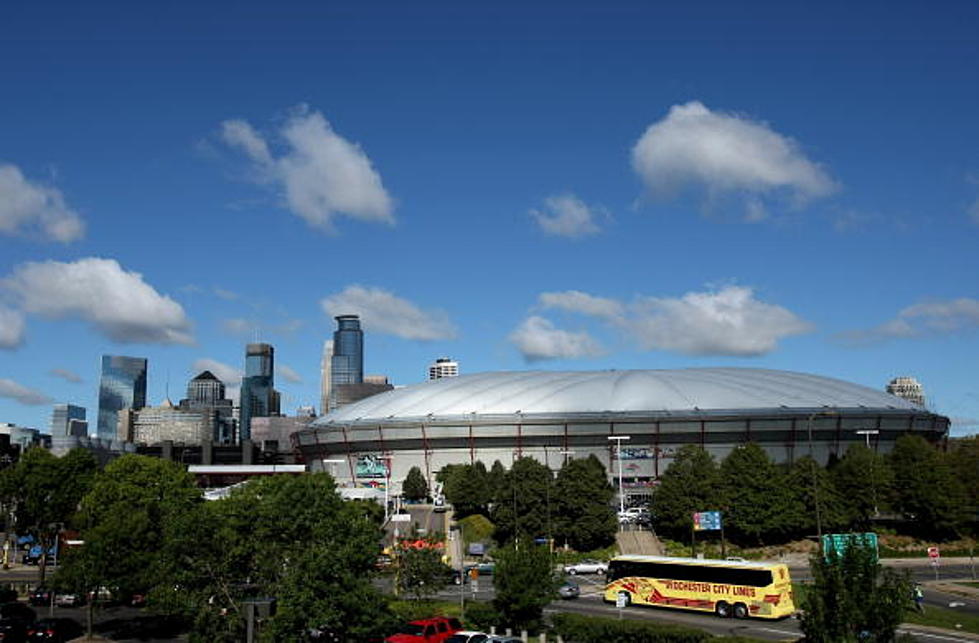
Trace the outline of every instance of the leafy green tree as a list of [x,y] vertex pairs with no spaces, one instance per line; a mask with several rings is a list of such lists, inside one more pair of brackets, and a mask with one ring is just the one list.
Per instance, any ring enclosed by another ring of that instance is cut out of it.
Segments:
[[325,473],[299,476],[275,476],[252,481],[234,491],[227,499],[209,502],[167,527],[166,573],[154,598],[171,610],[185,615],[194,622],[194,641],[241,641],[245,600],[268,595],[277,598],[277,612],[264,624],[260,638],[269,641],[292,640],[313,626],[328,631],[339,640],[362,640],[383,634],[392,619],[384,601],[370,582],[381,536],[376,513],[363,503],[341,501],[332,478]]
[[949,463],[952,468],[954,476],[961,482],[966,494],[966,520],[973,523],[973,528],[979,527],[979,435],[966,438],[960,438],[952,441],[949,454]]
[[545,537],[552,531],[550,515],[553,479],[552,473],[545,465],[530,457],[524,457],[515,461],[510,471],[506,473],[504,480],[505,487],[500,497],[495,499],[491,519],[495,526],[494,538],[500,545],[522,537],[534,538]]
[[586,459],[571,460],[561,469],[555,480],[552,500],[555,540],[566,543],[578,551],[588,551],[613,544],[618,526],[617,518],[612,506],[615,491],[609,482],[605,468],[595,456],[591,455]]
[[452,504],[456,517],[465,517],[471,515],[488,513],[488,507],[491,497],[488,481],[489,475],[483,463],[478,461],[474,465],[450,465],[442,470],[445,472],[443,490],[447,500]]
[[911,598],[911,582],[907,571],[901,572],[891,568],[885,569],[875,561],[875,554],[871,548],[851,546],[840,556],[835,554],[826,559],[818,555],[811,559],[810,566],[813,576],[813,583],[805,594],[801,605],[803,612],[801,628],[809,642],[816,643],[862,643],[866,641],[884,643],[892,642]]
[[420,540],[427,545],[421,548],[411,547],[403,547],[399,550],[397,563],[398,567],[397,576],[398,587],[401,592],[412,594],[417,601],[432,596],[445,587],[450,579],[452,570],[441,561],[442,550],[436,547],[437,540],[433,535]]
[[495,460],[488,474],[488,480],[487,489],[490,500],[490,504],[497,502],[504,494],[508,489],[506,479],[506,469],[500,460]]
[[787,518],[797,536],[810,536],[817,533],[817,498],[819,505],[819,521],[824,532],[840,529],[847,525],[848,515],[845,509],[845,503],[836,488],[829,472],[807,455],[795,461],[790,467],[787,473],[788,487],[796,498],[793,506],[798,513]]
[[913,521],[915,531],[924,535],[939,537],[954,535],[964,519],[967,511],[967,503],[965,491],[959,479],[955,476],[948,457],[923,438],[915,435],[906,435],[898,438],[890,457],[890,464],[894,474],[895,508]]
[[494,585],[495,591],[494,606],[507,625],[519,629],[536,630],[539,626],[544,608],[554,599],[560,582],[554,573],[553,557],[548,547],[535,545],[526,537],[499,550],[494,554],[496,565],[494,573]]
[[413,501],[421,501],[426,499],[429,494],[428,484],[421,470],[418,466],[413,466],[409,471],[405,480],[402,486],[402,494],[405,499]]
[[874,517],[887,506],[892,487],[892,477],[890,468],[882,457],[862,444],[852,444],[844,455],[830,470],[834,484],[840,495],[847,514],[847,521],[851,528],[862,531],[869,531]]
[[124,595],[145,591],[158,583],[161,573],[161,551],[164,545],[164,534],[170,524],[182,522],[182,517],[204,500],[191,475],[178,465],[164,460],[138,455],[125,455],[113,461],[95,476],[91,488],[80,502],[79,520],[84,546],[67,556],[56,578],[57,582],[71,586],[77,591],[88,592],[103,586],[115,589]]
[[[82,496],[88,491],[97,469],[97,463],[89,451],[81,449],[75,449],[59,459],[43,448],[34,448],[26,451],[16,465],[0,472],[0,496],[13,515],[12,530],[21,535],[30,535],[45,553],[52,548],[58,536],[59,529],[68,525],[77,509]],[[41,556],[40,563],[40,582],[44,584],[46,576],[46,556]]]
[[660,533],[676,539],[686,539],[690,536],[692,525],[692,514],[696,512],[721,509],[720,480],[718,469],[712,457],[702,447],[695,445],[685,445],[679,449],[673,461],[661,477],[659,485],[654,492],[652,501],[653,505],[652,510],[654,523]]
[[755,443],[748,443],[732,450],[722,462],[719,468],[725,527],[732,540],[743,544],[752,545],[783,541],[791,532],[794,526],[793,518],[801,512],[797,499],[787,484],[787,478],[782,468],[776,465],[763,449]]

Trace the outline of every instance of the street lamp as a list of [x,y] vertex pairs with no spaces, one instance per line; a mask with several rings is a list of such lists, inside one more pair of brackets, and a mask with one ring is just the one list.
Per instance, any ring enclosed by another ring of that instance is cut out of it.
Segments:
[[560,450],[559,454],[564,456],[564,461],[563,466],[567,466],[569,459],[573,459],[569,457],[575,454],[575,450]]
[[813,419],[818,416],[832,416],[836,415],[836,411],[826,410],[812,412],[807,419],[807,427],[811,473],[811,481],[816,514],[817,534],[820,551],[822,550],[822,535],[821,514],[816,473],[816,464],[813,449],[812,424]]
[[865,429],[863,430],[858,430],[855,432],[857,435],[861,435],[865,436],[865,443],[867,448],[870,449],[870,435],[877,435],[881,432],[876,429]]
[[631,436],[623,435],[615,435],[613,436],[608,436],[608,441],[615,441],[616,445],[616,458],[618,461],[618,469],[619,497],[620,513],[625,511],[624,503],[623,478],[621,451],[621,443],[622,441],[631,439]]

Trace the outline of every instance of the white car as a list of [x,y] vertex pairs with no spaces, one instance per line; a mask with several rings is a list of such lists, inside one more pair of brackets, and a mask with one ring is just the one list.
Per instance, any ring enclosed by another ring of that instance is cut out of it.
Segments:
[[648,509],[639,507],[632,507],[619,512],[618,513],[618,519],[621,524],[644,523],[649,521],[650,517]]
[[447,639],[446,638],[445,643],[485,643],[490,636],[482,632],[468,631],[460,631],[455,633]]
[[607,570],[607,563],[591,560],[586,560],[580,562],[564,566],[564,572],[570,575],[585,574],[605,574]]

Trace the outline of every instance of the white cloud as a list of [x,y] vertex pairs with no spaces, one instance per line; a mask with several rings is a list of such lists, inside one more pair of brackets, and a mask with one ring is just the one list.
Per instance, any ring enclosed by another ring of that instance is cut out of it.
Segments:
[[72,383],[79,383],[83,382],[83,378],[72,371],[66,369],[54,368],[49,371],[49,374],[60,378]]
[[52,319],[77,318],[87,322],[104,335],[117,342],[130,343],[191,344],[190,323],[182,307],[170,297],[162,295],[144,281],[139,273],[125,271],[114,259],[86,258],[70,263],[53,261],[24,263],[16,267],[10,277],[0,281],[0,287],[13,295],[23,311]]
[[777,193],[789,194],[796,203],[802,204],[812,199],[832,194],[839,188],[822,168],[804,155],[795,141],[774,131],[766,124],[740,115],[713,111],[697,101],[671,107],[666,117],[652,124],[639,139],[632,151],[633,167],[653,196],[670,196],[689,187],[705,190],[709,201],[725,194],[734,194],[745,198],[747,220],[757,220],[766,216],[761,197]]
[[295,384],[302,383],[302,378],[295,370],[288,366],[283,364],[276,365],[276,373],[286,381]]
[[967,211],[973,223],[979,226],[979,198],[977,198],[970,206]]
[[25,322],[23,314],[18,311],[9,309],[0,305],[0,349],[10,349],[19,347],[23,343],[25,332]]
[[[756,356],[772,352],[782,338],[811,331],[810,325],[785,308],[757,300],[751,288],[730,286],[717,291],[691,292],[679,298],[641,296],[626,304],[613,299],[598,297],[579,291],[543,293],[538,298],[540,307],[583,314],[606,322],[614,330],[624,332],[638,342],[643,350],[661,350],[693,355],[717,355]],[[548,328],[538,323],[542,331]]]
[[333,218],[341,215],[369,222],[393,223],[393,201],[383,186],[381,178],[360,146],[338,135],[321,113],[299,106],[278,133],[287,149],[279,157],[274,156],[267,141],[244,120],[230,120],[222,123],[222,137],[227,144],[243,151],[251,160],[258,181],[282,189],[288,208],[313,226],[330,232],[334,231]]
[[544,210],[531,210],[530,213],[544,232],[551,235],[572,238],[578,238],[596,234],[601,230],[594,220],[595,214],[589,206],[572,194],[566,194],[546,198]]
[[30,182],[15,165],[0,165],[0,233],[10,235],[20,234],[32,230],[38,230],[45,239],[66,243],[80,239],[84,236],[85,226],[80,216],[67,205],[62,194],[58,189]]
[[389,334],[409,340],[430,341],[455,338],[456,333],[455,329],[444,312],[436,310],[428,311],[423,310],[411,302],[379,288],[367,288],[357,285],[351,285],[341,292],[322,299],[320,303],[325,313],[332,317],[345,314],[356,314],[360,316],[363,328],[368,331]]
[[4,378],[0,378],[0,398],[7,398],[12,399],[24,405],[35,406],[47,405],[52,403],[53,399],[42,393],[25,387],[12,380]]
[[509,341],[515,345],[522,354],[525,360],[532,362],[553,359],[571,359],[601,355],[604,351],[598,343],[586,332],[571,332],[558,329],[547,319],[537,316],[531,316],[524,320],[521,325],[509,335]]
[[580,291],[573,291],[541,293],[538,298],[539,304],[546,309],[560,309],[592,316],[613,319],[622,317],[625,309],[621,303],[613,299],[597,297]]
[[870,329],[855,330],[842,333],[838,336],[843,340],[854,343],[872,343],[890,339],[911,338],[938,335],[946,335],[979,329],[979,300],[968,298],[959,298],[952,300],[935,300],[918,303],[901,310],[896,317]]
[[233,301],[238,299],[239,295],[232,291],[217,287],[213,287],[213,292],[218,298],[228,301]]
[[810,325],[785,308],[757,300],[749,287],[729,286],[715,292],[690,292],[679,298],[641,297],[632,304],[630,319],[625,323],[643,348],[672,351],[692,355],[761,356],[776,349],[779,339],[811,331]]

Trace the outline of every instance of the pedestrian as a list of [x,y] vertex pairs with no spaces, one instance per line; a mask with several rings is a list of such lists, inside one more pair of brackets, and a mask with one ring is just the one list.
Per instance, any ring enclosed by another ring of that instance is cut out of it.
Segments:
[[924,596],[923,591],[920,584],[915,583],[913,588],[912,595],[915,605],[916,610],[921,614],[924,614],[924,604],[923,606]]

